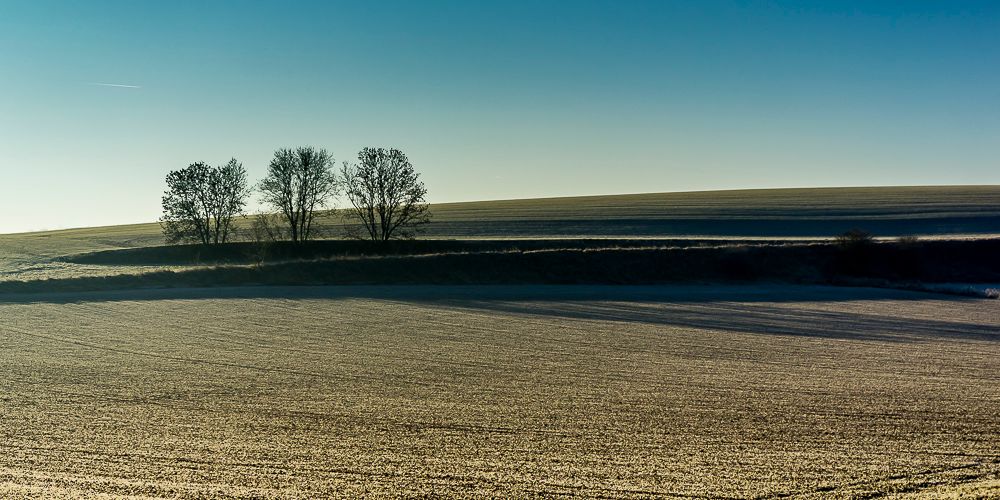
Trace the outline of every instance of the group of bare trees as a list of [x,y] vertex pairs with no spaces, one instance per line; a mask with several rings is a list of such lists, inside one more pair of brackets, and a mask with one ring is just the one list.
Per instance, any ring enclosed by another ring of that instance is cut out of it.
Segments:
[[[357,163],[344,162],[338,176],[334,169],[334,158],[324,149],[301,147],[294,149],[278,149],[269,165],[266,176],[255,188],[268,212],[257,215],[248,227],[253,239],[306,241],[317,236],[317,219],[333,207],[333,200],[342,194],[350,205],[343,211],[348,223],[344,230],[347,236],[382,241],[398,238],[411,238],[431,219],[425,197],[427,191],[406,155],[397,149],[365,148],[359,153]],[[249,187],[245,170],[240,162],[234,159],[217,168],[200,162],[169,173],[163,200],[162,229],[169,243],[218,244],[233,240],[236,219],[240,218],[254,189]]]

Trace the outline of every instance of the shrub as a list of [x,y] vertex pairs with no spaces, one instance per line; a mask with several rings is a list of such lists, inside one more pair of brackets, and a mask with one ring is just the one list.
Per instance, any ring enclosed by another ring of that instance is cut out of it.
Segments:
[[855,228],[840,234],[836,236],[835,241],[842,248],[850,249],[869,246],[874,242],[874,238],[872,234],[861,229]]

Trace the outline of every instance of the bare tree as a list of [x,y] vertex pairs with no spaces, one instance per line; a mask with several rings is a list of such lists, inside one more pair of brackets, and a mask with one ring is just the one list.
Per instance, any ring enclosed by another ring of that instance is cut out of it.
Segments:
[[233,219],[242,213],[251,190],[247,182],[247,175],[242,163],[233,158],[225,164],[214,169],[209,179],[209,184],[211,219],[214,225],[212,236],[215,243],[225,243],[234,232]]
[[163,213],[160,223],[168,243],[189,242],[208,244],[226,243],[233,232],[233,218],[242,212],[249,194],[245,170],[240,162],[232,158],[227,164],[217,167],[212,167],[202,162],[192,164],[186,168],[170,172],[166,178],[167,188],[162,199]]
[[405,154],[398,149],[364,148],[358,155],[359,162],[355,165],[343,164],[342,179],[345,193],[352,206],[348,213],[361,223],[371,240],[386,241],[395,238],[412,238],[431,218],[425,198],[427,190]]
[[301,147],[296,149],[281,149],[277,151],[269,165],[267,177],[260,183],[259,188],[263,195],[263,201],[280,213],[288,227],[288,234],[291,240],[297,242],[306,241],[312,236],[315,229],[314,224],[318,211],[326,207],[330,199],[336,194],[338,186],[336,176],[332,169],[333,159],[325,149],[316,149],[312,147]]

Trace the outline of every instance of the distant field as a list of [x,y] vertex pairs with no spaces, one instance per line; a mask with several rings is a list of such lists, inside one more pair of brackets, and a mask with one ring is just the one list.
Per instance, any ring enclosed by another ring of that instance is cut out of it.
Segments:
[[913,495],[1000,495],[1000,338],[1000,302],[863,289],[764,286],[760,287],[408,287],[256,288],[9,297],[0,300],[0,496],[74,498],[82,496],[311,498],[332,494],[377,496],[384,493],[486,496],[614,496],[867,498]]
[[[432,238],[611,238],[826,238],[857,226],[881,236],[928,235],[937,237],[1000,234],[1000,186],[916,187],[753,190],[581,197],[440,204],[431,207],[435,218],[424,237]],[[0,280],[103,275],[136,271],[133,267],[84,265],[55,261],[57,257],[100,250],[141,247],[164,244],[157,223],[0,236]],[[332,226],[327,233],[336,236],[342,231]],[[181,268],[164,266],[144,270]]]
[[828,237],[858,226],[883,236],[1000,233],[1000,186],[932,186],[924,187],[816,188],[666,193],[499,201],[437,205],[434,212],[441,216],[432,234],[472,236],[566,236],[599,235],[613,236]]

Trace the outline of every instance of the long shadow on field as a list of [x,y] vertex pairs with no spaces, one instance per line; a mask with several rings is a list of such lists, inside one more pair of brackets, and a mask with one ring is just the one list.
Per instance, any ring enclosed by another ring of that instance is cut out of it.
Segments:
[[780,285],[746,286],[582,286],[537,285],[533,286],[352,286],[165,289],[0,296],[0,304],[107,302],[117,301],[282,299],[305,300],[376,300],[535,317],[540,321],[553,318],[628,322],[655,325],[760,334],[903,342],[937,339],[1000,340],[1000,332],[994,325],[928,320],[903,319],[859,313],[822,311],[780,306],[789,302],[871,301],[892,300],[918,301],[935,299],[954,302],[981,301],[984,307],[994,307],[997,303],[987,300],[884,289]]
[[868,300],[914,300],[945,299],[955,301],[981,300],[974,298],[876,288],[766,284],[762,285],[332,285],[310,286],[259,286],[172,288],[143,288],[118,290],[23,293],[0,293],[0,304],[106,302],[123,301],[242,299],[365,299],[433,303],[447,303],[457,300],[484,303],[495,301],[526,301],[559,302],[569,301],[674,302],[682,303],[731,301],[740,302],[767,302],[772,303],[814,301],[822,302]]
[[502,314],[513,314],[552,319],[615,321],[684,328],[702,329],[755,334],[801,336],[821,338],[897,342],[915,342],[931,340],[975,340],[1000,341],[1000,330],[994,325],[905,318],[896,318],[859,313],[810,310],[768,305],[764,301],[738,304],[725,301],[644,303],[570,302],[520,302],[467,300],[451,302],[454,307],[481,310]]

